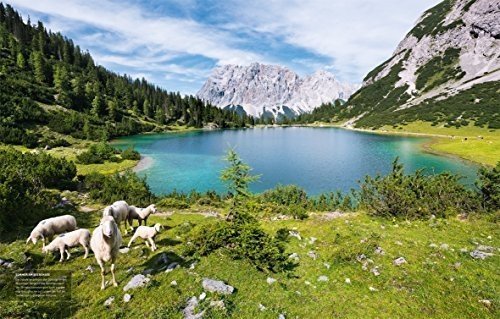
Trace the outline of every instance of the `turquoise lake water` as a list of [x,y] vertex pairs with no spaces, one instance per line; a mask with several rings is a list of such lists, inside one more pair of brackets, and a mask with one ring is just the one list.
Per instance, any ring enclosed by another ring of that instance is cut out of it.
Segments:
[[392,161],[398,155],[408,172],[425,167],[427,173],[448,171],[466,176],[465,182],[473,183],[477,168],[462,161],[430,154],[423,152],[420,146],[427,139],[411,137],[379,135],[334,128],[285,127],[287,128],[264,128],[233,130],[204,131],[133,136],[115,140],[114,145],[120,148],[125,148],[131,145],[143,155],[152,159],[150,166],[138,172],[139,176],[145,176],[153,192],[163,194],[176,190],[186,192],[194,189],[198,191],[215,190],[222,193],[227,190],[219,178],[221,170],[226,166],[223,157],[228,148],[233,147],[245,162],[253,168],[252,174],[261,174],[261,179],[250,187],[253,191],[260,192],[280,184],[296,184],[303,188],[310,194],[339,190],[346,191],[358,187],[358,181],[366,175],[384,174],[390,171]]

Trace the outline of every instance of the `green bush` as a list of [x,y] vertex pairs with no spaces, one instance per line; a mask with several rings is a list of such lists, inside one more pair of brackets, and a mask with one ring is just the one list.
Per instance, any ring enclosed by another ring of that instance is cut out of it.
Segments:
[[484,208],[491,211],[500,210],[500,162],[498,162],[496,166],[492,168],[482,167],[478,172],[478,181],[477,185],[480,191]]
[[277,185],[275,189],[268,190],[263,193],[261,197],[263,202],[270,203],[287,206],[292,205],[297,206],[306,207],[308,203],[308,197],[306,192],[301,188],[295,185]]
[[140,160],[141,157],[139,152],[135,151],[131,145],[130,147],[129,147],[121,152],[121,156],[123,160]]
[[122,174],[104,175],[97,173],[92,173],[86,176],[84,182],[84,187],[89,193],[91,198],[99,201],[104,204],[110,204],[118,200],[126,200],[130,205],[146,206],[155,201],[155,197],[151,192],[144,178],[139,178],[136,174],[131,171],[127,171]]
[[[111,160],[119,151],[118,151],[110,145],[104,142],[99,143],[91,145],[88,150],[76,156],[77,163],[84,164],[100,164],[107,160]],[[112,160],[116,162],[120,160],[116,158]]]
[[460,176],[444,173],[433,175],[424,175],[421,169],[412,174],[405,176],[403,166],[396,158],[393,164],[392,172],[385,176],[378,175],[374,178],[367,176],[362,184],[359,197],[361,206],[367,209],[369,214],[376,216],[391,217],[399,217],[409,219],[428,218],[432,215],[439,217],[445,217],[453,213],[469,213],[479,207],[476,193],[460,183]]
[[38,139],[37,135],[29,132],[21,128],[13,127],[0,126],[0,142],[7,144],[19,145],[23,145],[29,148],[33,148],[38,146]]
[[22,152],[12,149],[0,150],[0,233],[5,230],[4,224],[8,221],[9,229],[13,231],[24,225],[33,225],[41,219],[54,215],[58,211],[52,208],[59,202],[59,191],[49,191],[48,188],[56,188],[60,190],[75,187],[73,180],[76,175],[76,168],[74,164],[63,159],[56,158],[44,153],[35,154]]
[[228,253],[231,258],[236,259],[245,259],[259,270],[276,272],[280,272],[290,270],[293,265],[289,261],[287,254],[285,252],[284,243],[275,237],[271,236],[262,230],[255,219],[251,216],[245,213],[233,212],[226,221],[220,221],[209,226],[197,227],[190,235],[190,245],[187,254],[198,256],[206,256],[216,251],[221,250]]
[[157,206],[162,208],[169,209],[186,209],[190,207],[189,203],[188,203],[184,200],[176,198],[170,197],[166,197],[168,198],[164,198],[157,202]]

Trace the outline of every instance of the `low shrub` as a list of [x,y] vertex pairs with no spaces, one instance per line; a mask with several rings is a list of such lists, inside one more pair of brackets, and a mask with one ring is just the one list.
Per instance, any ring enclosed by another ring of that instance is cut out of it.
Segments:
[[492,168],[482,167],[478,172],[478,179],[477,186],[479,189],[484,209],[491,211],[500,210],[500,162],[498,162],[496,166]]
[[80,154],[76,157],[78,163],[83,164],[100,164],[107,160],[110,160],[114,155],[120,153],[115,148],[104,142],[99,143],[91,145],[88,150]]
[[255,218],[246,213],[233,212],[229,215],[228,220],[216,222],[208,226],[198,227],[191,233],[190,240],[191,244],[187,252],[188,255],[205,256],[219,250],[227,252],[232,259],[244,259],[260,270],[265,271],[280,272],[290,270],[293,266],[290,262],[286,253],[283,241],[268,234],[260,228]]
[[467,213],[478,209],[479,205],[477,194],[460,183],[460,176],[445,173],[430,175],[424,175],[422,170],[417,170],[414,174],[405,175],[403,165],[396,159],[393,163],[392,172],[385,176],[378,175],[374,178],[367,176],[362,184],[359,197],[361,206],[367,209],[370,215],[389,217],[400,217],[408,219],[428,218],[432,216],[445,217],[452,214]]
[[86,176],[84,182],[84,186],[92,199],[97,200],[104,204],[110,204],[118,200],[126,200],[130,205],[146,206],[154,202],[156,198],[151,192],[146,182],[145,178],[139,178],[136,174],[129,170],[121,174],[107,175],[96,173],[92,173]]
[[135,151],[131,145],[130,147],[129,147],[121,152],[121,158],[124,160],[140,160],[141,157],[139,152]]
[[261,196],[263,202],[270,203],[287,206],[292,205],[297,206],[306,207],[308,203],[308,197],[306,192],[301,188],[295,185],[279,185],[273,189],[265,191]]

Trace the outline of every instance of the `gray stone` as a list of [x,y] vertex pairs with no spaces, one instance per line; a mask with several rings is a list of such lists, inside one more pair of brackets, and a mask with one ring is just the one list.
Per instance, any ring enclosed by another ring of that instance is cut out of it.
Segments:
[[384,255],[385,253],[385,252],[381,247],[377,247],[374,252],[376,254],[380,255]]
[[325,262],[323,265],[328,269],[330,269],[331,265],[329,263]]
[[137,274],[139,275],[135,275],[126,285],[123,289],[123,291],[128,291],[128,290],[137,288],[145,286],[150,280],[150,278],[148,278],[142,274]]
[[204,300],[206,297],[206,293],[204,292],[202,292],[199,297],[198,297],[200,301]]
[[315,260],[316,260],[318,256],[316,252],[312,251],[309,251],[307,255],[311,258]]
[[319,282],[326,282],[328,281],[328,277],[323,275],[321,276],[319,276],[317,280]]
[[119,251],[120,253],[125,254],[129,252],[131,250],[127,247],[126,247],[119,249]]
[[94,272],[94,268],[90,265],[85,269],[88,271],[92,273]]
[[266,280],[269,285],[270,285],[277,281],[276,279],[270,277],[269,276]]
[[260,304],[258,306],[260,311],[265,311],[266,309],[266,307],[264,305]]
[[234,287],[231,286],[226,284],[222,281],[214,280],[215,279],[204,278],[202,282],[202,286],[206,291],[215,292],[223,294],[232,294],[234,291]]
[[371,286],[369,288],[370,291],[375,292],[379,290]]
[[284,314],[280,314],[278,317],[278,319],[286,319],[285,315]]
[[377,265],[376,267],[372,268],[371,271],[375,276],[379,276],[380,275],[379,268]]
[[187,305],[186,306],[183,310],[182,312],[184,317],[184,319],[198,319],[202,318],[205,312],[204,310],[199,313],[195,313],[196,307],[197,307],[199,302],[197,298],[198,297],[193,296],[187,301]]
[[173,286],[177,286],[177,282],[174,280],[172,281],[171,281],[170,285]]
[[210,307],[222,309],[225,309],[225,305],[223,300],[212,300],[210,303]]
[[345,281],[346,284],[351,284],[351,282],[350,278],[346,278]]
[[125,294],[123,298],[123,300],[126,304],[127,303],[131,300],[132,296],[129,294]]
[[116,297],[112,296],[110,297],[104,302],[104,306],[108,307],[111,306],[112,303],[114,302],[115,298]]
[[404,257],[400,257],[396,259],[393,262],[394,265],[399,266],[405,263],[407,263],[407,262]]
[[294,237],[298,239],[299,240],[301,240],[302,239],[298,231],[292,230],[290,232],[289,230],[289,235],[292,237]]
[[493,253],[490,253],[482,251],[476,249],[475,251],[470,252],[470,256],[475,259],[479,259],[483,260],[489,257],[493,256]]

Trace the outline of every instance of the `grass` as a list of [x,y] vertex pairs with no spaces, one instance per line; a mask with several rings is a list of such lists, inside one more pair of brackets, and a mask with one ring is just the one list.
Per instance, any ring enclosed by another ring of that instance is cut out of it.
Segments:
[[431,123],[419,121],[395,128],[391,126],[386,126],[380,129],[380,132],[404,134],[413,133],[423,135],[433,136],[432,141],[426,145],[428,150],[444,154],[450,154],[476,163],[494,166],[500,159],[500,131],[477,127],[470,124],[466,127],[454,128],[456,127],[432,126]]
[[[181,311],[189,297],[202,294],[201,279],[206,277],[222,280],[235,287],[237,292],[229,296],[220,296],[209,293],[207,298],[199,307],[205,309],[211,300],[223,299],[228,310],[211,313],[208,318],[276,318],[282,313],[288,318],[464,318],[498,318],[499,258],[498,254],[485,260],[475,260],[459,249],[470,251],[478,244],[500,247],[500,230],[497,224],[481,218],[462,221],[455,219],[406,222],[371,218],[360,212],[327,221],[318,214],[304,221],[287,220],[275,221],[264,220],[260,223],[271,234],[284,227],[297,230],[303,239],[290,238],[286,252],[299,254],[299,264],[292,274],[270,274],[259,271],[243,260],[233,260],[221,253],[215,253],[198,261],[193,269],[189,269],[192,260],[182,260],[182,253],[187,243],[188,224],[200,227],[216,221],[215,217],[205,217],[193,210],[184,210],[171,215],[153,216],[149,223],[161,222],[167,228],[156,240],[159,250],[152,254],[139,239],[127,254],[120,254],[117,264],[118,288],[109,287],[103,291],[99,290],[100,276],[93,256],[83,261],[81,251],[73,253],[70,261],[59,264],[56,257],[40,255],[40,247],[26,246],[24,242],[28,230],[18,233],[18,239],[0,242],[0,257],[12,259],[22,265],[25,251],[39,261],[36,268],[51,269],[65,269],[73,271],[73,301],[65,310],[71,309],[75,318],[182,318]],[[135,275],[154,264],[160,253],[167,253],[172,260],[180,260],[182,267],[168,273],[162,271],[152,275],[149,287],[131,291],[132,299],[128,304],[123,302],[123,286]],[[93,227],[97,223],[99,212],[77,214],[81,227]],[[12,311],[22,311],[29,307],[38,307],[42,305],[6,303],[0,310],[0,318]],[[54,318],[60,314],[58,304],[47,304],[44,309]],[[366,271],[356,259],[362,253],[372,261]],[[393,259],[403,256],[408,263],[398,267],[393,264]],[[111,296],[116,297],[109,309],[102,304]],[[380,246],[385,252],[384,256],[373,253],[375,246]],[[369,271],[375,266],[379,266],[380,276],[376,276]],[[313,259],[306,255],[311,251],[315,251],[319,258]],[[268,275],[278,280],[271,285],[266,282]],[[318,282],[318,276],[328,276],[328,282]],[[484,298],[492,301],[490,308],[481,302]],[[86,270],[89,265],[96,270],[92,273]],[[259,304],[265,305],[266,311],[259,310]],[[124,237],[124,244],[130,239],[130,234]],[[351,284],[344,283],[346,278],[351,279]],[[178,286],[170,286],[174,279]],[[369,286],[378,290],[371,292]]]

